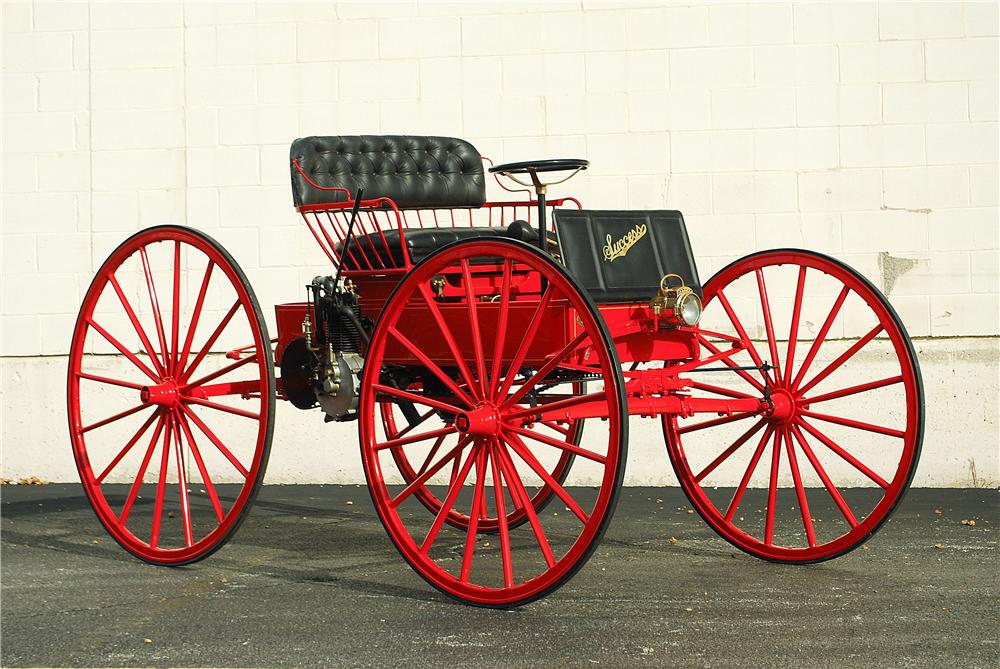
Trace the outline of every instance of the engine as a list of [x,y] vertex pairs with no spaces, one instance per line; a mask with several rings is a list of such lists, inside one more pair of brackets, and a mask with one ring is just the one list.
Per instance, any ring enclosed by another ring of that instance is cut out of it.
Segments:
[[349,279],[340,281],[330,276],[317,276],[307,287],[309,308],[302,324],[302,338],[294,340],[286,347],[281,360],[281,371],[284,389],[289,401],[298,408],[307,409],[319,405],[330,422],[356,420],[364,350],[369,340],[370,320],[362,315],[355,287]]

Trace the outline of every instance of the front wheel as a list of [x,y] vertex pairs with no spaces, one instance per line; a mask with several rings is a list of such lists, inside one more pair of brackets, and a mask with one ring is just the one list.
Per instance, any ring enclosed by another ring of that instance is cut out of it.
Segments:
[[[418,574],[441,591],[466,603],[507,609],[542,597],[566,582],[590,557],[611,518],[621,484],[627,448],[627,421],[623,378],[609,334],[594,304],[566,272],[534,247],[510,240],[471,240],[450,245],[421,261],[400,283],[385,305],[372,337],[362,382],[359,429],[364,468],[375,508],[393,543]],[[378,418],[377,403],[411,403],[428,418],[402,431],[388,430]],[[557,419],[569,419],[585,405],[589,408],[588,439],[579,446],[545,424]],[[570,486],[554,477],[567,454],[575,455]],[[543,511],[535,506],[548,489],[554,503]],[[420,494],[433,495],[432,515]],[[496,525],[496,534],[480,531],[480,524]],[[592,381],[585,396],[572,390]],[[414,463],[415,470],[401,471],[400,463]],[[521,514],[528,520],[519,526],[513,521]]]
[[[670,458],[685,493],[701,516],[727,541],[753,555],[777,562],[810,563],[837,557],[861,545],[888,519],[909,485],[918,463],[923,429],[923,391],[916,355],[901,321],[883,295],[859,273],[839,261],[817,253],[787,249],[757,253],[734,262],[717,273],[704,287],[705,310],[699,338],[705,359],[725,352],[724,339],[735,343],[741,354],[721,358],[732,373],[691,374],[693,396],[738,399],[770,397],[774,410],[762,415],[751,412],[722,417],[663,418],[663,429]],[[771,364],[771,370],[747,370]]]
[[203,233],[179,226],[162,226],[141,231],[123,242],[100,267],[85,297],[73,335],[68,368],[68,413],[73,451],[83,486],[100,522],[117,542],[137,557],[155,564],[180,565],[200,560],[218,549],[233,535],[253,501],[264,475],[272,437],[275,397],[275,382],[269,337],[260,307],[242,270],[222,246]]

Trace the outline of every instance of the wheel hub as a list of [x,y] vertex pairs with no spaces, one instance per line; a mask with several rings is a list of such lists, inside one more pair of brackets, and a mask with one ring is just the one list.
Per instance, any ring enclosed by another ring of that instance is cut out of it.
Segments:
[[788,391],[784,389],[774,389],[771,395],[772,409],[770,413],[770,418],[775,421],[786,423],[791,422],[797,416],[797,403],[793,395]]
[[501,423],[499,413],[495,404],[491,402],[481,404],[474,409],[456,414],[454,424],[460,433],[477,436],[496,436],[499,432]]
[[148,404],[153,404],[173,408],[179,404],[180,396],[178,386],[174,380],[168,379],[160,384],[153,386],[145,386],[140,391],[140,398],[143,403]]

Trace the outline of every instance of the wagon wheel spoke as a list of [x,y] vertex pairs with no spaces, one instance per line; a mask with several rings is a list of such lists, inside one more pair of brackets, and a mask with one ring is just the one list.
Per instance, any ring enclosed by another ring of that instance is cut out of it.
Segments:
[[849,524],[852,529],[858,526],[858,522],[850,508],[837,488],[817,458],[805,439],[798,426],[792,426],[792,432],[802,448],[814,470],[820,478],[829,494],[840,511]]
[[[447,435],[442,435],[436,439],[420,467],[415,474],[418,478],[425,473],[434,457],[437,453],[447,437]],[[398,432],[395,436],[399,436]]]
[[124,527],[126,524],[140,487],[143,482],[144,476],[155,450],[160,435],[165,425],[166,419],[163,414],[158,414],[158,421],[148,447],[126,499],[119,515],[118,522],[119,526]]
[[459,413],[462,410],[451,404],[433,399],[419,394],[406,391],[382,384],[374,384],[373,389],[378,392],[397,398],[404,399],[416,404],[419,404],[455,414]]
[[469,515],[470,520],[466,534],[466,540],[460,575],[460,581],[468,584],[476,542],[476,532],[481,515],[481,511],[484,501],[487,451],[485,447],[479,446],[477,449],[475,466],[476,476],[473,499]]
[[[736,330],[742,342],[746,343],[746,349],[755,365],[759,367],[763,367],[763,361],[756,349],[753,343],[724,293],[720,290],[717,295],[719,301],[727,315],[730,321]],[[770,375],[763,370],[760,370],[762,377],[768,378]],[[708,347],[708,343],[706,339],[702,338],[702,344]],[[717,354],[718,350],[713,351]]]
[[386,436],[391,438],[395,438],[404,436],[423,424],[432,416],[436,413],[434,409],[431,409],[420,415],[416,421],[399,430],[395,430],[391,435],[387,433]]
[[906,437],[903,431],[852,419],[804,410],[801,415],[810,417],[827,422],[841,425],[855,429],[899,438]]
[[164,375],[165,371],[158,357],[154,354],[154,349],[132,306],[121,287],[113,272],[109,277],[109,281],[139,338],[144,348],[154,367],[160,375]]
[[883,327],[880,324],[871,330],[849,348],[835,360],[826,367],[810,381],[806,384],[797,390],[801,393],[806,393],[822,381],[833,372],[841,367],[852,357],[880,333],[883,331]]
[[123,411],[79,429],[80,434],[84,434],[98,428],[111,424],[149,407],[145,404],[140,404],[127,410]]
[[[428,467],[423,467],[420,475],[395,497],[390,500],[390,506],[397,507],[423,485],[449,462],[458,463],[461,458],[462,450],[468,445],[471,440],[467,438],[463,438],[458,441],[457,445],[450,450],[439,460],[435,464]],[[435,447],[439,446],[444,436],[438,438]],[[456,485],[452,479],[451,486]]]
[[426,555],[432,546],[448,514],[453,506],[475,460],[476,456],[476,449],[471,449],[459,471],[450,486],[448,494],[436,516],[419,549],[421,553]]
[[240,306],[240,301],[238,298],[223,317],[223,318],[194,359],[180,376],[181,381],[186,382],[193,374],[199,365],[208,354],[215,343],[235,315]]
[[745,399],[753,397],[752,395],[742,392],[714,385],[701,382],[692,382],[690,387],[700,390],[722,396],[738,399]]
[[487,372],[483,349],[482,336],[479,323],[478,304],[474,294],[470,269],[468,260],[464,258],[461,262],[462,275],[468,306],[469,329],[472,342],[476,365],[476,375],[480,397],[486,397],[486,384]]
[[562,426],[555,421],[547,420],[543,420],[539,423],[555,431],[564,436],[569,436],[571,430]]
[[804,405],[814,404],[845,397],[896,384],[902,383],[903,379],[902,375],[898,375],[871,382],[860,384],[839,390],[812,397],[807,397],[802,400]]
[[542,317],[553,297],[553,288],[550,284],[546,288],[532,317],[515,354],[506,376],[495,397],[499,399],[506,398],[512,386],[517,374],[527,355],[529,348],[535,337],[541,324]]
[[766,514],[765,535],[764,540],[767,545],[773,545],[773,538],[777,501],[776,501],[778,477],[780,464],[781,446],[781,430],[774,430],[773,445],[771,459],[771,468],[768,491],[768,497]]
[[187,333],[177,365],[178,370],[185,370],[197,328],[204,307],[204,303],[215,265],[213,261],[209,258],[196,301],[192,312],[191,321],[187,328]]
[[598,401],[605,397],[605,393],[601,391],[540,404],[534,407],[518,405],[510,408],[502,415],[506,421],[511,422],[517,419],[555,411],[561,411],[582,404]]
[[183,412],[179,412],[177,416],[197,466],[210,501],[217,518],[220,523],[223,521],[225,516],[216,490],[199,449],[198,448],[189,424],[186,417]]
[[[178,358],[180,309],[181,259],[181,245],[180,241],[175,240],[174,245],[174,260],[173,283],[171,331],[170,362],[170,369],[176,369]],[[186,496],[184,499],[186,504]]]
[[461,376],[469,388],[473,398],[477,400],[481,397],[475,392],[478,385],[473,379],[472,375],[458,346],[453,333],[446,323],[434,298],[431,294],[428,286],[420,285],[419,292],[431,313],[432,317],[452,356]]
[[[256,353],[240,359],[194,381],[186,383],[181,389],[184,392],[197,387],[203,386],[212,381],[228,374],[250,363],[256,363],[258,360]],[[263,380],[259,377],[251,380],[259,382]]]
[[805,490],[802,482],[799,468],[790,431],[787,428],[783,433],[789,465],[793,478],[799,508],[806,534],[808,544],[811,548],[816,546],[816,539]]
[[435,363],[416,345],[394,327],[390,327],[387,332],[391,336],[399,342],[412,354],[419,360],[422,365],[455,394],[466,406],[471,407],[476,406],[476,401],[456,384],[454,380],[447,374]]
[[509,314],[510,301],[511,263],[510,258],[505,258],[504,261],[500,303],[498,321],[495,336],[495,343],[489,385],[489,397],[496,397],[500,382],[500,374],[504,349],[506,340],[506,332]]
[[[724,357],[719,360],[735,372],[741,378],[761,393],[764,393],[765,386],[748,374],[745,370],[741,369],[728,357]],[[703,346],[715,355],[722,353],[721,349],[701,335],[697,338]]]
[[181,409],[195,424],[199,429],[216,447],[237,470],[245,478],[249,478],[249,472],[200,417],[186,406],[182,404]]
[[171,416],[167,415],[164,418],[164,433],[162,454],[157,486],[150,541],[150,546],[156,549],[159,541],[163,510],[168,466],[173,425]]
[[529,449],[515,432],[503,431],[500,436],[508,446],[540,477],[566,505],[575,516],[582,522],[586,524],[589,519],[588,515],[572,497],[548,472],[538,461]]
[[502,568],[505,588],[512,588],[514,583],[511,548],[504,494],[504,481],[501,471],[501,466],[497,453],[498,445],[495,439],[489,443],[489,459],[491,466],[494,485],[494,494],[499,526]]
[[505,425],[506,430],[531,439],[537,442],[549,445],[566,452],[603,464],[607,461],[606,457],[599,454],[574,445],[562,440],[559,440],[531,430],[515,426]]
[[525,487],[507,450],[502,442],[497,442],[497,452],[499,456],[499,463],[512,494],[512,498],[519,501],[527,516],[537,543],[547,566],[551,569],[555,564],[555,558],[545,533]]
[[163,368],[168,371],[170,370],[169,351],[164,330],[162,317],[157,296],[155,284],[150,267],[145,245],[140,250],[140,254],[148,293],[157,334],[161,349]]
[[752,418],[758,415],[756,412],[740,412],[714,419],[697,423],[683,427],[678,430],[679,434],[684,434],[734,422],[744,420],[748,418]]
[[695,480],[700,482],[748,441],[755,434],[764,426],[766,420],[762,419],[755,423],[708,465],[695,476]]
[[792,387],[799,387],[803,379],[834,322],[850,291],[849,287],[845,285],[836,298],[830,311],[801,365],[792,383]]
[[160,411],[154,411],[140,428],[135,433],[95,480],[99,486],[109,474],[130,451],[134,445],[144,435],[151,424],[160,417]]
[[799,270],[793,306],[793,311],[789,330],[788,343],[785,362],[784,382],[785,386],[790,386],[795,352],[799,330],[799,326],[807,268],[803,265]]
[[405,437],[390,439],[376,444],[374,449],[381,450],[398,448],[406,445],[425,441],[457,433],[459,431],[452,424],[448,426]]
[[777,351],[777,341],[774,334],[774,329],[771,316],[770,304],[768,299],[766,285],[762,269],[758,268],[755,272],[762,311],[764,319],[766,335],[768,340],[769,351],[771,356],[771,363],[774,368],[773,373],[774,379],[781,379],[781,365]]
[[772,427],[768,426],[765,430],[738,486],[730,503],[725,514],[725,520],[731,521],[737,510],[751,478],[763,453],[769,438],[773,431]]
[[127,388],[135,390],[140,390],[144,387],[142,385],[122,380],[92,374],[81,372],[76,372],[76,376],[80,378],[93,381],[104,384]]
[[178,417],[175,411],[171,416],[173,424],[173,441],[177,470],[182,523],[185,543],[186,547],[191,547],[194,542],[192,523],[188,495],[188,480]]
[[544,363],[541,368],[525,380],[512,395],[504,399],[504,405],[508,406],[521,400],[540,381],[546,378],[575,351],[581,346],[583,342],[590,339],[590,334],[584,331],[570,341]]
[[[152,371],[134,354],[130,351],[120,342],[104,328],[91,318],[86,318],[87,324],[96,331],[107,341],[111,344],[141,371],[149,378],[155,382],[160,382],[160,377]],[[152,360],[156,359],[154,355]]]
[[882,488],[885,489],[890,486],[884,479],[847,451],[816,428],[803,420],[799,420],[799,425],[811,434],[818,440]]

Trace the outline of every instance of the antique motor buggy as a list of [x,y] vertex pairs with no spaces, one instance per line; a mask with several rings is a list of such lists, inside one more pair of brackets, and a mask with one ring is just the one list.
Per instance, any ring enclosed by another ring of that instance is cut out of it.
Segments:
[[[542,160],[489,167],[472,145],[459,139],[409,136],[343,136],[299,138],[290,149],[295,208],[335,270],[307,282],[300,301],[275,306],[277,338],[271,339],[254,292],[233,257],[205,233],[166,225],[137,232],[111,254],[88,289],[73,336],[68,383],[69,420],[75,457],[87,493],[101,523],[125,549],[149,563],[187,564],[213,553],[232,536],[262,483],[278,398],[304,410],[319,407],[328,421],[357,421],[364,471],[377,514],[402,557],[429,583],[461,601],[507,608],[542,597],[569,579],[593,553],[610,520],[623,479],[630,415],[659,420],[670,462],[693,508],[728,542],[753,555],[776,562],[809,563],[836,557],[860,545],[884,523],[906,490],[917,464],[922,434],[922,390],[916,355],[900,320],[875,286],[845,264],[815,252],[787,249],[759,252],[723,266],[702,286],[680,211],[589,211],[573,198],[547,199],[547,187],[588,167],[585,160]],[[486,201],[487,172],[525,186],[503,201]],[[303,472],[309,469],[313,443],[297,446]]]

